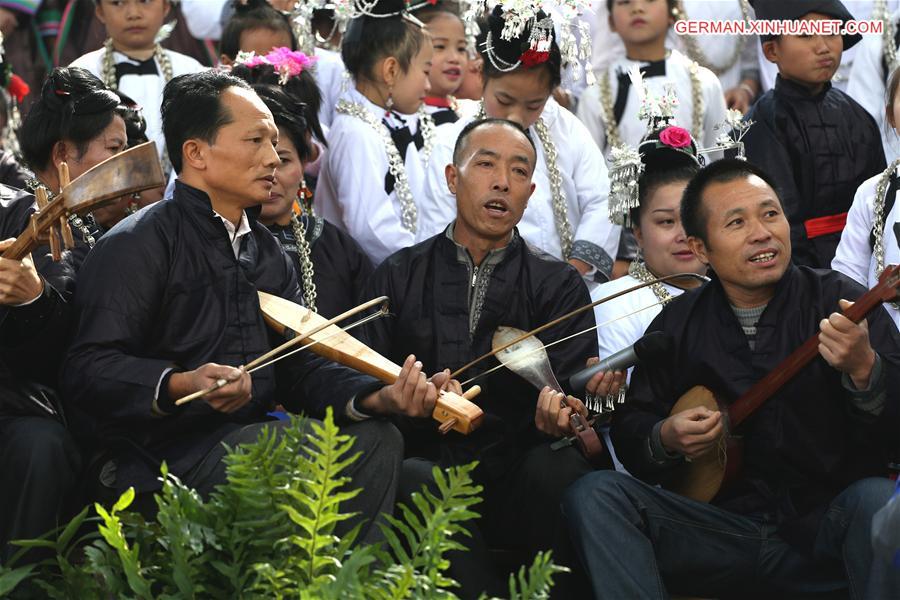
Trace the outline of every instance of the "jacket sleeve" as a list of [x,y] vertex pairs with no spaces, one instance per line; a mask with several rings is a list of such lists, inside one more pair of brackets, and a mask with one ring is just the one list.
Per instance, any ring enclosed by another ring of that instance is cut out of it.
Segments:
[[872,229],[874,184],[870,181],[865,183],[858,189],[848,214],[846,225],[842,233],[840,242],[831,265],[833,269],[846,275],[861,285],[868,286],[868,276],[872,253],[869,243],[869,235]]
[[[649,449],[651,432],[657,424],[669,416],[672,407],[677,399],[675,385],[677,368],[670,356],[668,360],[662,360],[649,364],[639,364],[633,369],[625,403],[614,412],[610,434],[617,456],[631,474],[650,483],[660,483],[671,471],[673,462],[660,463],[652,459]],[[666,308],[647,328],[647,332],[667,330]],[[678,356],[675,350],[671,356]]]
[[609,179],[605,160],[600,150],[590,137],[588,131],[582,123],[573,119],[571,136],[567,143],[578,149],[573,178],[577,196],[578,209],[581,214],[577,228],[574,232],[574,240],[572,258],[577,258],[597,268],[599,277],[595,280],[605,281],[610,278],[619,243],[621,227],[612,223],[609,219],[608,203],[609,199]]
[[79,288],[75,298],[76,327],[73,341],[63,365],[61,385],[65,398],[88,414],[110,420],[126,420],[137,422],[155,419],[153,405],[161,378],[165,370],[179,366],[164,358],[147,356],[142,346],[155,326],[155,316],[167,282],[168,249],[160,236],[142,236],[137,240],[134,232],[126,230],[105,235],[90,252],[79,273]]

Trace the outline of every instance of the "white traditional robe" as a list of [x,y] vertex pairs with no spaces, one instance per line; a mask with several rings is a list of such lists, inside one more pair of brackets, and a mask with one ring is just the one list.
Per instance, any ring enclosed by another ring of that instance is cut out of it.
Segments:
[[[608,14],[605,1],[599,1],[592,4],[593,59],[592,64],[596,73],[601,73],[613,63],[625,56],[625,49],[620,37],[611,31],[608,24]],[[683,0],[684,9],[689,20],[717,20],[740,21],[743,17],[738,0]],[[741,80],[741,72],[759,69],[759,60],[757,56],[758,36],[744,36],[745,44],[740,56],[733,65],[719,76],[722,89],[727,90],[738,85]],[[711,69],[724,65],[734,51],[738,36],[716,35],[702,35],[696,37],[699,47],[711,64],[701,65]],[[685,48],[683,38],[674,32],[674,28],[670,28],[666,46],[684,52]],[[749,16],[753,18],[752,7]]]
[[[162,66],[155,60],[158,75],[144,75],[126,74],[118,81],[118,88],[143,108],[143,115],[146,122],[146,133],[148,140],[155,141],[161,158],[166,146],[162,129],[161,106],[165,82]],[[173,77],[185,74],[203,71],[207,68],[191,57],[167,49],[163,50],[171,60]],[[102,80],[102,64],[106,49],[102,48],[86,54],[73,61],[69,66],[84,68]],[[113,58],[116,64],[127,61],[134,62],[123,53],[114,52]]]
[[[702,67],[697,69],[704,106],[701,137],[693,129],[693,102],[690,69],[692,61],[677,50],[671,50],[665,62],[666,72],[663,76],[643,77],[644,85],[648,92],[658,97],[662,96],[667,85],[672,85],[679,101],[675,114],[675,123],[691,132],[701,147],[712,147],[720,132],[715,131],[715,126],[724,122],[727,110],[722,89],[718,79],[711,71]],[[578,108],[578,115],[587,128],[596,143],[609,159],[611,150],[607,140],[606,125],[603,116],[598,85],[588,89],[583,93]],[[618,124],[618,132],[622,141],[632,147],[636,146],[647,132],[647,122],[638,117],[640,106],[637,94],[630,88],[624,112]],[[623,57],[614,62],[608,70],[611,108],[615,103],[619,85],[617,73],[626,73],[634,66],[639,67],[648,63],[628,59]]]
[[[879,282],[875,273],[876,263],[870,241],[870,237],[874,223],[874,210],[875,190],[881,173],[864,182],[859,188],[849,211],[845,228],[831,264],[832,269],[841,272],[867,288],[872,288]],[[885,265],[900,264],[900,249],[893,225],[900,222],[900,202],[895,198],[894,206],[887,216],[884,229]],[[889,304],[884,304],[886,309],[896,324],[900,328],[900,311]]]
[[[886,123],[885,106],[886,81],[890,74],[885,75],[883,63],[883,40],[881,35],[868,35],[855,47],[856,52],[850,72],[846,93],[859,103],[875,120],[881,134],[886,159],[888,163],[900,155],[900,139],[894,129]],[[891,17],[896,26],[900,26],[900,11],[896,11]]]
[[[663,310],[660,302],[649,286],[634,291],[594,307],[599,349],[599,357],[603,359],[635,343],[645,332],[650,323]],[[591,294],[591,300],[596,301],[602,298],[626,290],[642,282],[628,274],[597,287]],[[680,295],[685,290],[663,283],[663,287],[674,297]],[[628,369],[629,379],[632,370]]]
[[[422,208],[424,177],[421,158],[415,144],[409,144],[404,161],[411,192],[419,208],[417,232],[413,233],[401,226],[401,204],[395,189],[388,195],[385,190],[385,180],[389,170],[388,155],[381,135],[367,123],[354,116],[336,113],[328,136],[329,147],[318,179],[314,203],[318,214],[351,235],[359,244],[376,266],[399,249],[410,246],[430,236],[423,225]],[[386,109],[376,106],[354,88],[343,94],[342,99],[361,104],[381,123]],[[413,134],[419,125],[415,116],[405,116],[404,121]],[[394,115],[390,116],[391,127],[402,126],[400,119]]]
[[353,87],[353,83],[345,68],[339,53],[328,49],[316,48],[315,53],[317,59],[313,72],[322,96],[322,103],[319,113],[320,123],[325,127],[330,127],[334,119],[336,103],[343,93]]
[[[606,164],[584,125],[570,112],[562,108],[550,97],[545,106],[542,115],[558,153],[558,165],[574,242],[572,256],[596,267],[600,273],[589,273],[589,281],[605,281],[608,277],[617,248],[621,228],[609,223],[607,206],[609,186]],[[438,130],[431,157],[427,168],[425,197],[420,206],[423,234],[426,238],[441,232],[456,216],[456,200],[447,187],[444,168],[452,162],[452,153],[459,133],[473,118],[464,117],[451,126],[442,127]],[[553,214],[551,191],[546,162],[546,152],[533,125],[528,131],[537,148],[537,163],[533,178],[536,188],[518,225],[519,232],[525,240],[557,258],[563,259],[562,249]]]

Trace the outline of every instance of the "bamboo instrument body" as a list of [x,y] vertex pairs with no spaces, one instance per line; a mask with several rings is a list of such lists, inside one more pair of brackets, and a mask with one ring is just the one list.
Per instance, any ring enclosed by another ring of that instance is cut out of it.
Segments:
[[[736,429],[785,384],[818,355],[819,337],[817,333],[806,341],[733,403],[726,406],[708,389],[702,386],[695,386],[685,393],[672,408],[670,416],[698,406],[703,406],[713,411],[721,411],[724,419],[723,434],[718,443],[710,452],[683,464],[667,488],[687,497],[707,503],[714,498],[723,485],[736,477],[741,467],[742,445],[739,438],[734,437],[729,433]],[[877,285],[862,296],[842,314],[855,323],[862,321],[866,315],[882,303],[897,300],[900,283],[900,265],[890,265],[884,269]]]
[[59,194],[49,202],[40,188],[37,194],[37,211],[31,215],[29,225],[3,253],[4,258],[20,260],[41,244],[49,232],[49,244],[55,260],[59,260],[61,253],[61,242],[68,248],[74,243],[66,219],[72,215],[81,215],[109,203],[122,196],[162,186],[165,182],[154,142],[147,142],[118,154],[96,165],[68,184],[68,168],[61,169],[60,181],[64,185]]
[[[394,383],[399,377],[402,367],[381,355],[335,325],[331,325],[309,336],[309,342],[322,341],[309,348],[314,352],[324,357],[374,377],[388,384]],[[286,337],[302,336],[320,326],[327,320],[314,312],[291,301],[259,291],[260,308],[268,325]],[[470,401],[479,388],[475,386],[463,396],[444,391],[440,393],[432,417],[443,424],[452,423],[450,428],[467,435],[479,426],[483,416],[482,410]]]

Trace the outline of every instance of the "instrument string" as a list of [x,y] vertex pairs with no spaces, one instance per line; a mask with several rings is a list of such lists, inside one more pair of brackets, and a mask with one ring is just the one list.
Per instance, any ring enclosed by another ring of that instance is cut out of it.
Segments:
[[525,359],[546,349],[584,334],[615,322],[635,315],[643,311],[664,304],[660,301],[655,303],[648,305],[629,313],[590,327],[576,333],[571,334],[558,340],[545,344],[525,352],[511,360],[504,362],[465,381],[460,385],[465,386],[480,378],[496,371],[504,367],[518,363]]

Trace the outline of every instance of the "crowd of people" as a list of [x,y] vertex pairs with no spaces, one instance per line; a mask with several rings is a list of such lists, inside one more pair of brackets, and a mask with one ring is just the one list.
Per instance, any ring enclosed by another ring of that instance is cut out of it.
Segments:
[[[302,0],[0,0],[0,30],[4,37],[0,182],[0,254],[33,226],[32,216],[81,174],[127,149],[152,140],[167,183],[67,219],[74,247],[39,246],[24,258],[0,257],[0,565],[16,554],[14,540],[41,537],[89,501],[112,502],[133,487],[138,510],[153,514],[161,464],[204,497],[225,481],[225,450],[285,425],[284,412],[320,419],[331,409],[361,455],[346,474],[361,492],[344,507],[357,516],[338,525],[338,535],[360,525],[359,540],[378,541],[378,519],[432,480],[431,469],[474,462],[484,498],[464,551],[451,552],[449,573],[463,598],[503,593],[508,573],[544,549],[570,570],[555,577],[554,598],[777,597],[900,598],[900,535],[896,557],[873,552],[873,517],[891,503],[900,462],[900,311],[895,299],[852,319],[852,304],[881,282],[898,293],[900,281],[882,276],[900,261],[900,96],[900,3],[827,0],[561,0],[554,2],[443,0],[328,3]],[[283,342],[260,313],[259,291],[290,300],[331,318],[380,295],[390,298],[390,315],[353,333],[401,369],[392,385],[307,351],[251,373],[244,366]],[[679,19],[848,21],[881,21],[883,35],[676,36]],[[553,375],[539,386],[489,357],[501,327],[539,331]],[[473,432],[448,431],[431,417],[441,396],[475,377],[483,419]],[[725,440],[739,438],[743,451],[728,450],[729,477],[706,498],[685,491],[687,474],[725,461]],[[665,340],[664,350],[627,362],[610,360],[579,389],[572,376],[651,337]],[[745,415],[746,397],[765,387],[761,402]],[[802,364],[787,358],[816,335]],[[711,400],[685,405],[700,385]],[[586,451],[585,436],[594,436],[602,451]]]

